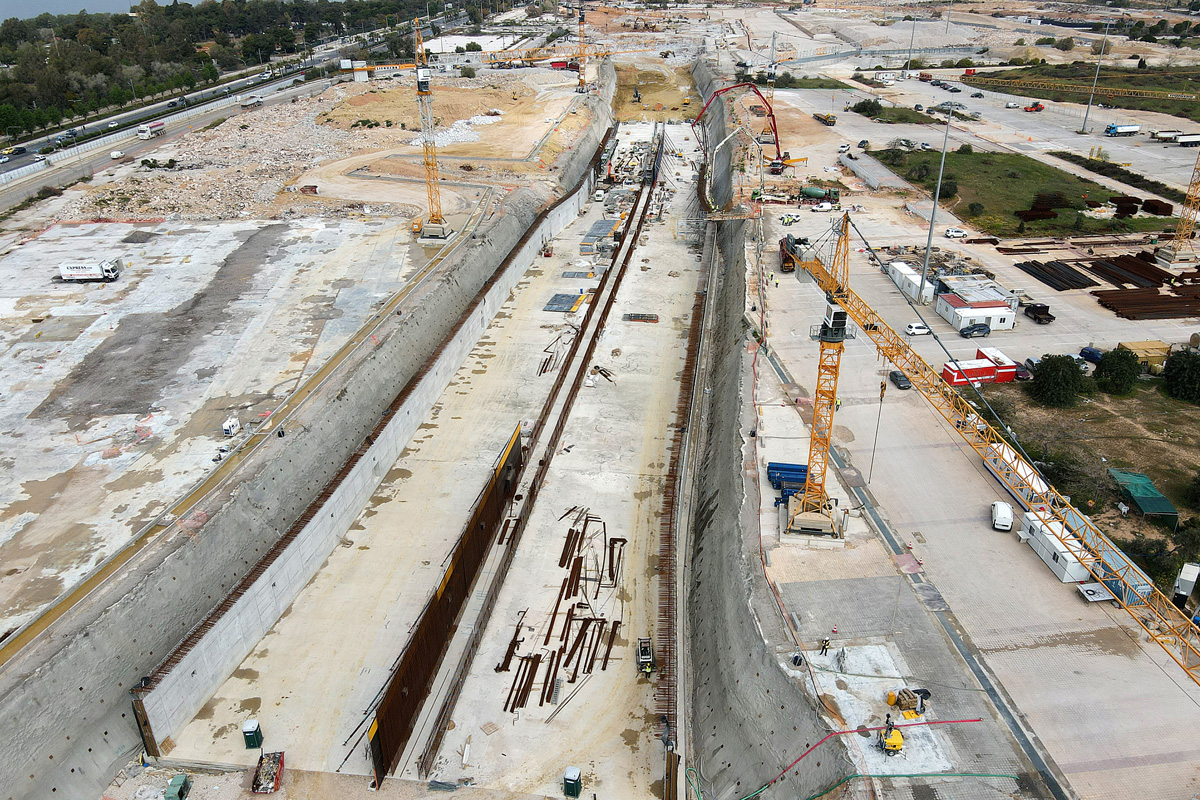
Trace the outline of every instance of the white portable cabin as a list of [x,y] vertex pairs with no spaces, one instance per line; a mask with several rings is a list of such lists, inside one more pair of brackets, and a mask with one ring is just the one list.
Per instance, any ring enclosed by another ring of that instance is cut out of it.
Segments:
[[225,420],[222,426],[223,434],[228,437],[234,436],[240,431],[241,427],[240,422],[236,416],[231,416]]
[[1032,512],[1026,512],[1022,517],[1019,538],[1023,541],[1027,541],[1039,556],[1063,583],[1081,583],[1094,580],[1086,568],[1079,560],[1078,555],[1083,552],[1082,545],[1074,535],[1068,532],[1058,522],[1044,523]]

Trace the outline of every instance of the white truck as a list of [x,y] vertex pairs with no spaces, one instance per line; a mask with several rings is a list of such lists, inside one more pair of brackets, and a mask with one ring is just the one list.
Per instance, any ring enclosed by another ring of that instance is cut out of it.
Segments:
[[1200,146],[1200,134],[1185,134],[1177,137],[1176,141],[1180,146],[1187,147],[1195,147]]
[[164,134],[166,127],[164,122],[160,121],[156,121],[145,124],[139,125],[137,129],[137,135],[139,139],[148,140]]
[[1121,125],[1114,123],[1109,123],[1104,130],[1104,135],[1111,137],[1126,136],[1132,136],[1138,134],[1141,130],[1140,125]]
[[116,260],[108,260],[110,261],[69,263],[60,265],[60,276],[63,281],[69,282],[114,281],[119,277],[121,264]]
[[1158,130],[1156,131],[1151,131],[1150,135],[1153,140],[1164,142],[1173,142],[1177,140],[1179,136],[1183,135],[1183,131],[1179,130]]
[[262,106],[264,101],[262,97],[255,95],[249,95],[249,96],[237,98],[241,109],[247,109]]

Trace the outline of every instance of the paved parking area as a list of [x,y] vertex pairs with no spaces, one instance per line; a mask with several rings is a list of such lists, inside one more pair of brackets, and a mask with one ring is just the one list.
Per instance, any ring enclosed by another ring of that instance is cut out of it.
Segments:
[[[1200,691],[1156,644],[1146,642],[1124,613],[1101,604],[1085,604],[1073,588],[1061,584],[1031,549],[1011,535],[990,530],[987,513],[990,502],[1007,497],[976,456],[917,393],[889,389],[880,408],[879,385],[889,366],[880,360],[868,339],[847,344],[838,389],[843,403],[835,423],[835,442],[860,472],[872,475],[867,487],[885,519],[923,561],[923,572],[937,587],[987,670],[997,679],[1025,725],[1082,798],[1193,798],[1200,775],[1193,747],[1178,735],[1200,723]],[[1049,295],[1060,320],[1049,326],[1022,325],[986,341],[1020,357],[1041,352],[1066,352],[1090,341],[1155,338],[1177,341],[1196,326],[1182,321],[1132,322],[1115,318],[1085,294],[1053,293],[1041,286],[1040,295]],[[796,333],[816,321],[825,301],[807,276],[799,275],[769,289],[773,329],[772,346],[801,384],[815,376],[817,348]],[[895,328],[914,320],[914,312],[884,274],[868,266],[862,253],[851,253],[851,284]],[[924,232],[916,222],[870,200],[867,213],[855,216],[856,223],[879,242],[924,243]],[[942,243],[979,255],[1006,285],[1019,285],[1018,273],[989,247]],[[926,313],[936,333],[954,356],[972,355],[980,340],[962,340],[936,315]],[[946,359],[933,337],[920,337],[913,346],[935,366]],[[769,242],[783,231],[774,221],[768,227]],[[818,232],[811,224],[808,230],[787,229],[799,235]]]

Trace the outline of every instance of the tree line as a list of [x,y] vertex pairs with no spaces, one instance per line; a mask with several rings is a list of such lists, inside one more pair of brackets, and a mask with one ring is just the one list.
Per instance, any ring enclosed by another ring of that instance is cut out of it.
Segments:
[[[9,18],[0,26],[0,134],[29,133],[145,97],[186,90],[219,80],[221,72],[270,61],[273,55],[299,53],[327,37],[404,24],[419,15],[441,12],[444,3],[421,0],[292,0],[207,0],[196,5],[177,2],[162,7],[152,0],[144,0],[127,14],[42,14],[31,19]],[[473,22],[482,21],[482,12],[477,4],[466,8]]]

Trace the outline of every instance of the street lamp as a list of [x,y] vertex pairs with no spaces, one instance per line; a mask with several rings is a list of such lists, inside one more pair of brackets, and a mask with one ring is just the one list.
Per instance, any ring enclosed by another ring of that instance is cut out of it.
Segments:
[[948,143],[948,136],[953,115],[955,109],[947,107],[947,119],[938,177],[933,198],[933,202],[930,216],[926,250],[924,256],[920,283],[916,300],[919,306],[924,304],[923,297],[928,272],[937,205],[939,200]]
[[1107,20],[1105,24],[1104,37],[1102,42],[1092,86],[1080,133],[1087,134],[1087,123],[1091,108],[1101,66],[1105,53],[1108,33],[1111,20]]

